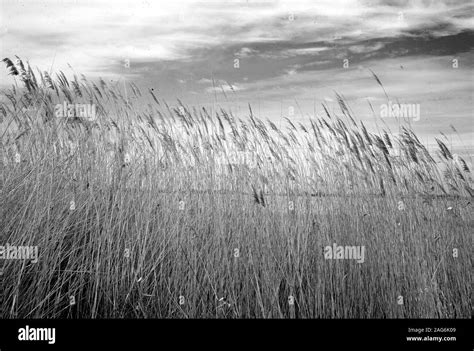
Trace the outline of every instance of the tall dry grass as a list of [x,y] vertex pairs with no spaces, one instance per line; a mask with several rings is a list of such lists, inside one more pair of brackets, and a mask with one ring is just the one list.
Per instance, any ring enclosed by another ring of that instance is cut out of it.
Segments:
[[[357,120],[342,97],[338,96],[341,112],[311,119],[298,125],[289,119],[282,129],[271,121],[258,119],[249,107],[248,119],[240,119],[227,110],[211,111],[187,107],[182,101],[171,107],[151,90],[145,95],[132,83],[128,94],[102,80],[93,83],[84,77],[68,79],[64,73],[33,72],[27,62],[3,60],[18,83],[5,93],[0,106],[2,118],[0,244],[39,246],[39,262],[1,260],[0,316],[38,318],[166,317],[269,318],[391,318],[404,317],[467,318],[471,312],[472,191],[470,165],[450,151],[443,141],[438,138],[439,152],[431,154],[407,125],[398,136],[387,129],[375,134]],[[99,117],[94,122],[79,118],[55,118],[54,107],[65,102],[96,104]],[[325,260],[322,247],[334,244],[366,246],[365,261],[359,264],[352,260]],[[251,155],[235,163],[235,154]]]

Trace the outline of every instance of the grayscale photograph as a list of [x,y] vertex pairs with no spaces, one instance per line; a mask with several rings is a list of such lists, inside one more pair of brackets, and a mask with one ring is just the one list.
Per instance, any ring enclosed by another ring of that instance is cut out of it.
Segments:
[[[378,319],[471,319],[472,308],[473,196],[474,127],[473,122],[474,6],[471,1],[438,0],[230,0],[145,0],[1,0],[0,15],[0,318],[8,320],[133,319]],[[21,323],[14,333],[18,342],[54,343],[54,330]],[[432,331],[429,337],[447,346],[456,338],[444,327],[442,337]],[[420,330],[404,330],[404,337],[419,337]]]

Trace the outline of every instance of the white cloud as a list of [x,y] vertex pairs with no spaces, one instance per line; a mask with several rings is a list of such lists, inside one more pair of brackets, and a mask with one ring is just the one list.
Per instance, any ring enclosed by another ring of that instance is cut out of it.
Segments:
[[258,52],[258,51],[247,47],[243,47],[233,56],[240,58],[246,58],[257,54]]
[[212,84],[212,80],[207,78],[203,78],[199,80],[196,82],[199,84]]
[[382,43],[374,43],[376,44],[366,45],[354,45],[349,47],[348,49],[350,52],[358,54],[363,53],[368,53],[382,49],[384,46],[384,44]]
[[321,52],[326,51],[330,48],[327,47],[309,47],[307,48],[289,49],[282,52],[280,56],[287,57],[303,55],[317,55]]
[[[127,58],[133,61],[192,60],[193,50],[219,48],[234,44],[242,44],[242,48],[235,54],[240,57],[247,57],[257,54],[248,44],[281,41],[307,42],[315,39],[333,41],[335,33],[347,40],[351,38],[369,39],[381,36],[396,37],[404,30],[419,27],[424,24],[443,22],[452,24],[457,30],[474,28],[474,19],[452,16],[469,10],[468,4],[453,5],[448,1],[427,2],[415,1],[404,1],[402,6],[387,6],[379,1],[339,0],[306,0],[273,2],[231,1],[224,6],[218,2],[205,2],[198,0],[182,0],[174,2],[168,0],[142,1],[129,0],[107,1],[70,1],[44,0],[40,1],[2,1],[2,37],[1,54],[8,57],[17,54],[34,60],[35,65],[40,63],[50,65],[53,60],[58,67],[64,67],[68,62],[78,71],[86,73],[110,64],[109,60],[123,59]],[[284,55],[316,55],[326,48],[314,48],[287,49]],[[355,46],[353,53],[366,49]],[[398,21],[400,11],[403,15],[403,22]],[[289,14],[294,14],[294,21],[289,20]],[[445,28],[437,34],[446,33]]]
[[224,93],[230,92],[234,92],[243,90],[244,89],[240,86],[235,84],[231,85],[227,84],[225,85],[221,85],[213,87],[209,87],[204,90],[208,93],[212,93],[217,92],[217,93],[226,92]]

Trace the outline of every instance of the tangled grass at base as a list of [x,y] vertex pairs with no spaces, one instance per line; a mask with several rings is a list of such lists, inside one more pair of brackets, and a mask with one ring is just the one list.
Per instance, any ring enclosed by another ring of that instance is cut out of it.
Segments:
[[[70,80],[61,72],[54,78],[46,72],[34,72],[27,63],[3,60],[19,84],[4,92],[0,109],[2,118],[0,244],[39,246],[39,261],[0,260],[0,317],[5,318],[439,318],[469,318],[472,310],[471,285],[473,215],[472,206],[472,181],[469,165],[438,139],[439,151],[431,154],[407,125],[396,136],[387,129],[375,134],[354,118],[343,97],[339,96],[340,114],[329,114],[296,124],[288,119],[284,127],[256,118],[249,107],[248,118],[236,118],[230,111],[189,108],[181,102],[172,108],[150,90],[148,103],[145,95],[132,83],[127,94],[101,80],[96,84],[83,78]],[[365,261],[325,259],[324,248],[333,244],[364,246]],[[55,117],[55,105],[62,104],[95,104],[97,115],[95,119]]]

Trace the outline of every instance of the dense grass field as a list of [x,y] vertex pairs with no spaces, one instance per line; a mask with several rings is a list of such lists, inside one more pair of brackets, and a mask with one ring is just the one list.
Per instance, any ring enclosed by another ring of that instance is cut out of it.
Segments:
[[[297,124],[288,118],[283,126],[254,117],[250,105],[246,119],[223,109],[213,111],[189,107],[180,101],[171,107],[151,90],[147,94],[131,83],[127,95],[119,88],[73,76],[33,71],[26,62],[3,60],[18,84],[4,93],[1,100],[0,245],[37,246],[40,251],[37,264],[26,260],[0,260],[0,318],[156,318],[467,318],[471,316],[473,205],[471,164],[449,150],[441,135],[437,142],[440,150],[430,153],[406,124],[394,134],[386,126],[374,133],[353,115],[343,97],[337,95],[341,113],[328,113]],[[94,104],[97,115],[88,117],[57,117],[56,108],[65,104]],[[364,247],[364,259],[331,259],[325,254],[332,245]]]

